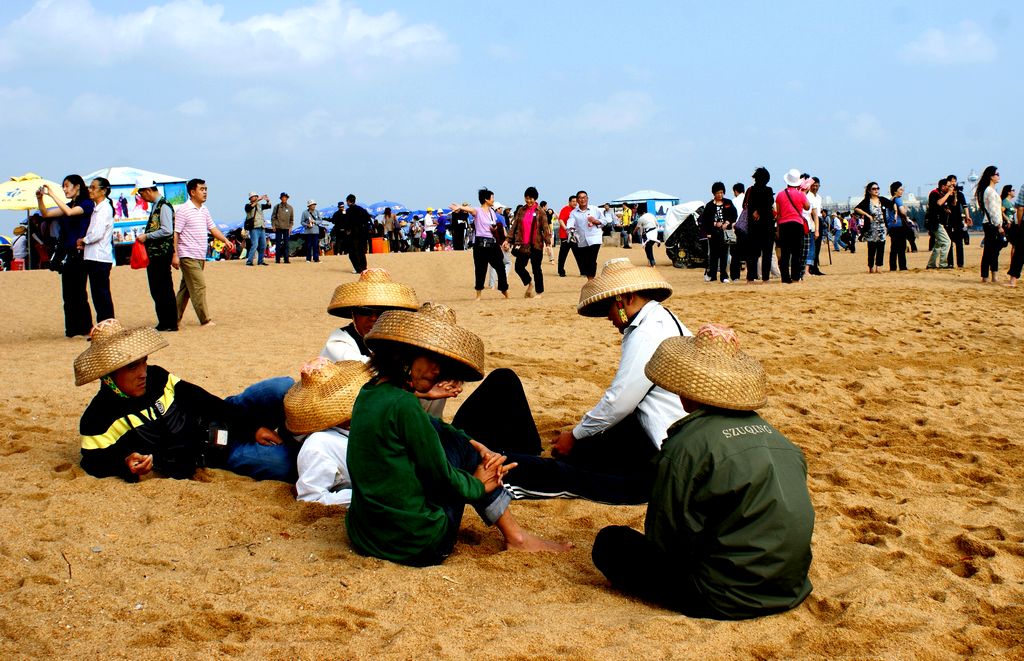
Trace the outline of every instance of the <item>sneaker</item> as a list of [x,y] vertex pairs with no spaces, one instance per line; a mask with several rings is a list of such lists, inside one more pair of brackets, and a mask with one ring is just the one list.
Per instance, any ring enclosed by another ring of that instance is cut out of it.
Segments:
[[727,278],[725,278],[720,281],[724,284],[728,284],[732,282],[731,279]]
[[711,282],[712,280],[712,279],[709,275],[705,274],[704,277],[704,281],[707,282]]

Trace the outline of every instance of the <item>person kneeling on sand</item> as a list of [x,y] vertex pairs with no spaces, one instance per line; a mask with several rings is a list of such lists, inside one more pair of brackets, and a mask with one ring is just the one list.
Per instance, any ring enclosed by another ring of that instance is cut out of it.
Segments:
[[693,617],[745,619],[788,610],[800,604],[813,589],[808,578],[814,515],[806,483],[806,463],[801,450],[753,411],[767,404],[766,376],[759,362],[741,351],[735,332],[726,327],[710,324],[701,328],[695,337],[670,338],[662,342],[645,368],[647,376],[661,387],[678,395],[688,414],[674,425],[655,460],[657,474],[645,521],[645,534],[624,526],[608,526],[598,533],[591,553],[595,566],[619,589]]
[[508,480],[511,491],[516,498],[583,498],[612,504],[637,504],[647,502],[652,484],[651,459],[661,446],[669,426],[685,413],[677,397],[652,383],[644,374],[644,367],[660,342],[668,337],[691,334],[672,313],[660,304],[672,294],[672,287],[656,270],[632,265],[628,259],[615,259],[606,263],[600,275],[584,284],[577,310],[583,316],[607,318],[623,336],[619,367],[613,380],[601,399],[572,430],[563,431],[554,441],[552,452],[554,459],[518,456],[512,448],[497,446],[520,465]]
[[126,329],[114,318],[96,324],[91,333],[91,345],[73,361],[77,387],[100,379],[100,388],[80,419],[82,469],[98,478],[116,476],[132,482],[153,471],[172,478],[191,478],[199,467],[222,468],[257,479],[294,481],[296,447],[282,439],[274,429],[283,424],[282,396],[294,381],[289,377],[279,377],[255,383],[240,394],[223,400],[155,365],[148,365],[148,355],[169,345],[159,333],[150,327]]
[[370,364],[378,375],[363,387],[354,404],[346,458],[354,489],[345,524],[353,546],[360,553],[411,566],[439,565],[453,551],[465,505],[472,504],[486,524],[498,526],[510,548],[532,551],[566,551],[570,546],[546,541],[522,529],[509,510],[511,497],[502,485],[502,478],[515,464],[505,464],[506,457],[493,452],[450,425],[434,422],[422,409],[413,392],[428,392],[438,380],[479,381],[483,375],[484,347],[479,337],[456,325],[454,312],[445,306],[425,304],[418,312],[395,310],[385,312],[365,338],[373,353]]
[[362,361],[353,360],[335,363],[320,357],[302,367],[299,382],[292,386],[284,398],[286,426],[301,444],[297,459],[296,496],[298,500],[321,503],[327,505],[349,505],[352,497],[352,483],[347,466],[348,431],[354,403],[360,389],[373,376],[373,370]]

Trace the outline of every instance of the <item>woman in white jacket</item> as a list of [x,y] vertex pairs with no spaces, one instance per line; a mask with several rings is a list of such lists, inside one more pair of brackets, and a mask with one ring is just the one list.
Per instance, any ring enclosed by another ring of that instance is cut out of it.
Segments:
[[110,288],[110,273],[114,263],[112,238],[114,211],[113,205],[109,198],[111,188],[108,180],[101,177],[94,178],[88,188],[88,195],[94,204],[88,229],[84,237],[78,240],[77,245],[83,252],[84,267],[88,277],[97,323],[115,317]]
[[979,206],[984,212],[983,224],[984,236],[984,245],[981,263],[981,282],[989,282],[989,271],[991,271],[991,282],[995,282],[998,269],[998,256],[1003,246],[1002,205],[997,188],[1000,178],[998,168],[991,164],[983,171],[976,190],[976,198]]

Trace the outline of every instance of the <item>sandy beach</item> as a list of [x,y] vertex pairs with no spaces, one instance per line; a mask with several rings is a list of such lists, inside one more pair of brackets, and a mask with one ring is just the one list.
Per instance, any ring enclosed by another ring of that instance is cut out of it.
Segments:
[[[746,351],[764,361],[772,388],[765,417],[805,451],[816,516],[811,596],[792,612],[742,623],[689,619],[614,592],[589,560],[593,537],[606,524],[642,526],[645,508],[560,500],[513,503],[515,515],[532,531],[576,545],[566,556],[505,552],[500,537],[468,510],[455,554],[442,566],[415,570],[354,554],[343,527],[344,509],[295,502],[291,484],[252,481],[223,471],[201,471],[196,480],[147,479],[138,485],[87,476],[79,467],[78,419],[97,385],[73,386],[72,361],[87,343],[63,337],[59,279],[53,272],[0,273],[0,473],[0,652],[6,658],[413,658],[591,659],[1024,658],[1024,381],[1019,350],[1024,337],[1024,290],[979,283],[980,248],[973,242],[963,271],[924,271],[927,253],[909,254],[911,272],[868,275],[865,253],[833,255],[834,264],[801,286],[706,285],[699,270],[674,270],[658,249],[659,268],[676,288],[667,305],[692,331],[709,320],[734,326]],[[617,366],[619,336],[609,322],[575,314],[581,277],[557,278],[553,264],[544,263],[547,290],[542,299],[527,299],[512,273],[511,301],[490,290],[474,303],[470,253],[369,255],[369,266],[381,266],[415,288],[420,301],[446,302],[485,343],[487,370],[510,366],[521,376],[543,438],[572,425],[599,397]],[[246,268],[239,262],[208,264],[206,279],[215,328],[200,328],[192,310],[152,362],[223,397],[265,377],[297,374],[302,363],[317,354],[337,320],[325,313],[334,286],[355,279],[347,258],[331,256],[322,263]],[[120,266],[111,276],[116,315],[127,326],[156,324],[144,273]],[[624,256],[643,264],[643,251],[604,248],[599,261]],[[465,395],[447,406],[449,419]]]

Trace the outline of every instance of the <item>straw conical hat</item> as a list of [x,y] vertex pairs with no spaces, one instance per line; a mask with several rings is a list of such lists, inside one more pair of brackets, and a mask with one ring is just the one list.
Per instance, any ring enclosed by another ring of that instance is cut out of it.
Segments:
[[642,292],[647,297],[660,302],[668,298],[672,293],[672,286],[654,269],[646,267],[636,267],[626,258],[616,258],[605,263],[600,274],[585,284],[581,290],[579,302],[577,308],[579,314],[584,316],[599,317],[606,315],[607,306],[599,304],[620,294]]
[[393,310],[384,312],[363,339],[372,350],[383,342],[395,342],[422,348],[451,359],[460,366],[459,374],[451,377],[462,381],[477,381],[483,378],[484,362],[484,348],[482,340],[475,334],[456,325],[455,312],[445,305],[426,303],[417,311]]
[[741,351],[736,333],[730,328],[715,324],[706,324],[692,337],[671,337],[663,341],[645,367],[645,375],[658,386],[697,402],[716,407],[735,410],[752,410],[763,407],[767,402],[767,377],[759,361]]
[[377,307],[381,308],[415,310],[419,307],[413,288],[405,284],[394,282],[387,270],[378,268],[364,270],[360,275],[359,280],[342,284],[337,287],[328,308],[328,312],[333,315],[350,319],[352,308],[359,307]]
[[287,428],[294,433],[303,434],[319,431],[343,424],[351,419],[353,405],[362,386],[369,381],[373,374],[373,370],[361,361],[342,361],[335,363],[321,357],[303,366],[300,375],[300,381],[294,384],[284,396],[284,405]]
[[95,325],[90,334],[91,345],[74,360],[75,386],[80,386],[95,380],[167,346],[168,342],[157,331],[150,327],[124,329],[117,319],[107,319]]

